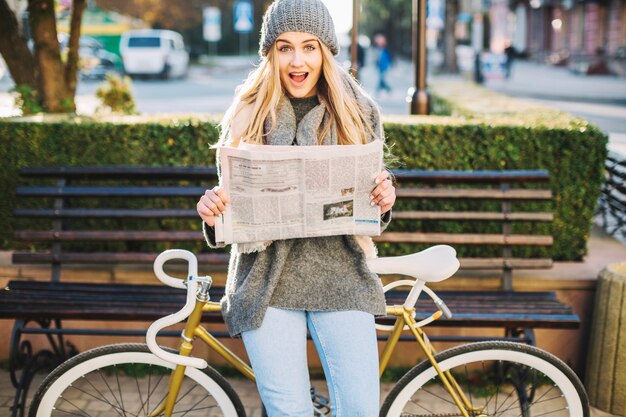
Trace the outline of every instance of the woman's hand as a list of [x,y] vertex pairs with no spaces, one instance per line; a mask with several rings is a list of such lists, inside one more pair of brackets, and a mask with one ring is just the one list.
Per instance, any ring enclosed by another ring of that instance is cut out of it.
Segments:
[[214,227],[215,223],[215,217],[221,215],[224,211],[229,202],[228,196],[227,196],[225,191],[219,186],[215,186],[213,189],[207,190],[203,196],[199,200],[197,204],[197,211],[199,215],[208,226]]
[[392,183],[389,172],[385,170],[380,173],[375,179],[376,186],[373,190],[370,195],[372,205],[378,204],[381,208],[381,214],[383,214],[390,210],[394,204],[396,199],[396,195],[395,188]]

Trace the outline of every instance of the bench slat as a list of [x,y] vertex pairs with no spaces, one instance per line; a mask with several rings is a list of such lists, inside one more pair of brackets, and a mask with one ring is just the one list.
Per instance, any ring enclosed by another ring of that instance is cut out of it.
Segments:
[[451,211],[398,211],[394,210],[393,215],[393,219],[424,220],[453,220],[457,221],[466,220],[505,221],[525,221],[552,222],[554,218],[553,213],[545,212],[516,212],[506,213],[496,212],[474,211],[461,212]]
[[410,182],[421,182],[440,183],[444,182],[449,183],[459,182],[468,183],[495,183],[506,182],[510,183],[521,182],[547,182],[549,179],[549,173],[545,170],[517,170],[497,171],[489,170],[467,171],[441,170],[432,171],[424,170],[393,170],[394,176],[399,180]]
[[207,189],[202,187],[166,186],[66,186],[62,187],[48,186],[21,186],[16,188],[16,195],[20,197],[126,197],[200,197]]
[[[101,178],[112,179],[124,179],[129,177],[145,179],[159,178],[166,179],[203,179],[207,177],[217,177],[217,171],[215,167],[149,167],[127,166],[99,166],[95,167],[32,167],[19,169],[20,176],[34,178],[97,179]],[[443,170],[393,170],[394,175],[398,180],[413,181],[421,181],[437,183],[444,182],[474,182],[478,183],[515,182],[547,182],[550,174],[545,170],[509,170],[505,171],[489,170],[465,171]]]
[[48,218],[198,218],[197,210],[193,209],[111,209],[104,208],[99,209],[15,209],[13,213],[15,217]]
[[[179,309],[185,303],[185,292],[164,286],[155,285],[73,283],[59,283],[24,281],[11,281],[6,289],[0,292],[0,318],[38,318],[44,315],[51,318],[91,320],[149,321],[154,320]],[[439,319],[431,325],[438,326],[505,327],[510,326],[521,327],[574,328],[578,326],[579,319],[572,309],[559,303],[554,292],[515,293],[442,291],[438,293],[453,312],[453,319]],[[423,298],[417,304],[417,318],[423,318],[432,313],[435,307],[429,299]],[[388,293],[388,301],[400,303],[406,298],[406,292],[396,290]],[[213,287],[211,291],[211,298],[216,301],[223,295],[224,287]],[[212,322],[222,322],[222,317],[218,312],[204,315],[205,320]],[[392,318],[381,318],[382,322],[391,323]]]
[[[93,252],[89,253],[64,252],[56,255],[48,252],[15,252],[12,256],[13,263],[20,264],[43,264],[55,262],[79,264],[97,264],[114,262],[134,264],[138,264],[153,263],[159,253],[134,252],[112,253]],[[227,253],[202,253],[196,255],[199,262],[212,265],[227,265],[230,255]]]
[[[29,264],[44,264],[56,261],[69,264],[95,264],[113,262],[143,264],[154,262],[159,253],[88,253],[66,252],[56,255],[49,252],[15,252],[12,259],[14,263]],[[499,270],[503,268],[516,269],[543,269],[552,267],[553,261],[549,258],[538,258],[534,259],[520,258],[460,258],[461,269],[488,269]],[[229,255],[224,253],[197,254],[200,262],[213,265],[228,265]]]
[[19,231],[14,234],[15,238],[21,240],[54,241],[106,241],[111,240],[134,241],[196,241],[203,240],[203,235],[201,230],[191,231],[111,231],[99,230],[97,231]]
[[550,190],[518,189],[501,190],[499,189],[458,189],[436,188],[404,188],[400,187],[396,189],[396,194],[398,198],[420,198],[443,199],[474,199],[497,200],[549,200],[553,197]]
[[520,245],[543,246],[550,246],[553,242],[552,236],[546,235],[512,235],[490,234],[463,234],[441,233],[398,232],[385,232],[380,236],[373,238],[375,242],[402,243],[421,243],[444,244],[480,244],[503,245]]
[[553,261],[549,258],[490,258],[459,258],[461,269],[493,269],[497,270],[505,268],[510,269],[547,269],[553,267]]
[[19,171],[21,176],[25,177],[36,178],[97,179],[126,179],[130,177],[135,179],[192,180],[200,180],[217,178],[217,171],[215,167],[149,167],[127,166],[101,166],[97,167],[40,167],[24,168]]

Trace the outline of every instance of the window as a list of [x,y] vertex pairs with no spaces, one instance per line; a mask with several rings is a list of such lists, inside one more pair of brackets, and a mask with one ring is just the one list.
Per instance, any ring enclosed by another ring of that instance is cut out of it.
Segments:
[[128,47],[134,47],[138,48],[142,47],[155,48],[160,48],[160,37],[130,37],[128,41]]

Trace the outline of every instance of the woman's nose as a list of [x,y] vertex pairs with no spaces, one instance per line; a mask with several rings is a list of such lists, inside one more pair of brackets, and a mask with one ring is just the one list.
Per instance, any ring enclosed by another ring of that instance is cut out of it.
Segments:
[[299,66],[303,64],[303,57],[302,52],[295,50],[292,56],[291,65],[294,66]]

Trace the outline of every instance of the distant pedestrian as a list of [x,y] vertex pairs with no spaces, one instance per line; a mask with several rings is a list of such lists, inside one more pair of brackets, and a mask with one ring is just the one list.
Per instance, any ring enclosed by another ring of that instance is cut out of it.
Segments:
[[387,39],[383,34],[379,34],[374,37],[375,44],[378,50],[378,56],[376,61],[379,78],[378,84],[376,90],[377,94],[384,90],[390,93],[392,89],[386,81],[386,74],[392,64],[392,58],[391,54],[387,48]]
[[509,79],[511,75],[512,65],[516,55],[516,51],[510,42],[504,50],[505,56],[506,56],[505,65],[505,79]]

